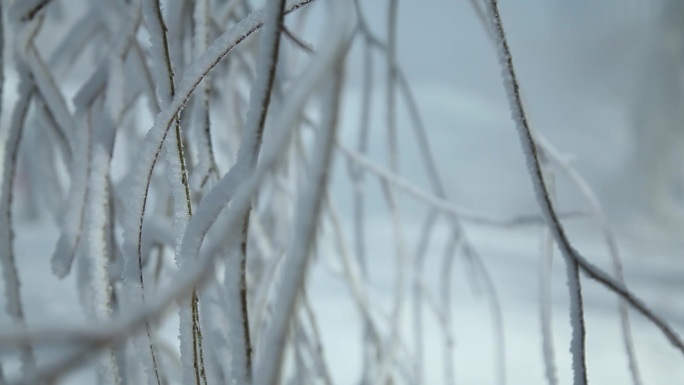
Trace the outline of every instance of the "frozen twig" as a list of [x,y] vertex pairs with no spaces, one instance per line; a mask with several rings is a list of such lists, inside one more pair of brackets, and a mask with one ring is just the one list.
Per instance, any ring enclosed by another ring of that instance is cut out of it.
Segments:
[[[172,189],[174,212],[174,228],[176,233],[175,252],[177,265],[182,269],[185,264],[192,263],[180,254],[180,241],[188,221],[193,213],[181,127],[180,116],[176,115],[174,122],[174,134],[165,138],[164,142],[167,164],[167,173]],[[175,78],[170,51],[166,25],[159,0],[143,0],[142,7],[150,37],[152,55],[158,102],[161,108],[167,107],[176,93]],[[179,303],[181,359],[183,372],[183,383],[187,385],[200,384],[200,380],[207,382],[203,359],[201,326],[199,316],[199,299],[197,291],[193,291],[190,297],[180,299]],[[150,339],[149,346],[151,361],[147,366],[150,373],[148,378],[156,378],[159,384],[159,376],[154,349]],[[142,226],[145,209],[143,204],[138,230],[138,252],[142,241]],[[139,266],[140,282],[142,287],[142,266]],[[150,338],[149,325],[146,337]]]
[[[567,156],[563,156],[557,149],[540,134],[536,134],[536,138],[537,142],[549,159],[558,165],[563,173],[569,176],[572,181],[578,188],[590,207],[596,217],[600,222],[616,276],[619,283],[625,286],[625,281],[622,264],[622,260],[614,233],[610,227],[606,216],[598,199],[587,182],[581,176],[577,170],[573,168],[569,162]],[[634,346],[630,325],[629,315],[627,309],[627,304],[624,300],[620,300],[619,305],[619,310],[624,343],[630,371],[634,384],[639,385],[642,383]]]
[[495,33],[495,38],[501,65],[503,69],[504,85],[506,89],[514,121],[516,125],[529,170],[537,200],[565,260],[570,298],[570,311],[572,330],[571,350],[573,358],[574,385],[582,385],[587,383],[584,311],[579,275],[578,261],[573,256],[574,250],[567,237],[554,208],[542,170],[539,153],[526,117],[522,103],[519,85],[516,77],[511,54],[501,20],[496,0],[490,0],[487,7],[489,20]]
[[[200,88],[195,110],[197,114],[197,119],[199,123],[196,128],[199,148],[197,150],[199,161],[198,169],[202,176],[200,186],[203,186],[211,177],[213,182],[219,177],[216,160],[213,148],[213,140],[211,130],[210,105],[212,89],[211,84],[211,77],[208,75],[199,86]],[[195,1],[194,10],[194,25],[195,23],[194,47],[195,51],[199,54],[203,53],[209,46],[209,31],[211,17],[210,10],[210,2],[206,0]]]
[[488,5],[488,15],[496,33],[497,41],[497,47],[503,69],[504,80],[514,121],[516,125],[529,169],[530,176],[538,202],[550,228],[553,236],[564,258],[568,264],[568,276],[572,299],[573,328],[574,328],[572,348],[574,359],[573,369],[575,376],[575,384],[586,384],[586,368],[583,355],[584,326],[582,321],[581,296],[577,296],[579,289],[575,266],[583,271],[586,275],[600,283],[618,295],[631,306],[659,328],[674,347],[684,354],[684,343],[679,336],[665,321],[650,310],[643,301],[638,298],[622,284],[616,281],[585,259],[571,244],[549,196],[540,163],[538,148],[524,111],[518,82],[516,77],[511,54],[501,22],[496,0],[489,0]]

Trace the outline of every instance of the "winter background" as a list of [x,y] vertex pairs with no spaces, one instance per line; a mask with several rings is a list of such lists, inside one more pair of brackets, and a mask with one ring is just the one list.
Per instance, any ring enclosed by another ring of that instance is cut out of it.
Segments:
[[[397,374],[400,383],[441,384],[451,375],[458,384],[502,384],[537,384],[551,383],[545,373],[540,301],[551,298],[553,358],[559,384],[572,384],[569,317],[565,268],[560,255],[554,251],[549,288],[541,289],[548,238],[537,207],[502,82],[496,51],[470,0],[398,1],[397,59],[414,92],[449,202],[457,207],[501,221],[517,218],[532,219],[501,226],[464,220],[463,231],[489,275],[498,296],[499,311],[491,301],[488,279],[463,253],[446,265],[444,255],[454,234],[444,218],[436,221],[428,244],[421,248],[427,209],[409,194],[396,194],[402,234],[398,239],[380,182],[366,176],[366,216],[362,231],[365,240],[369,299],[386,318],[379,322],[403,335],[399,364],[410,374]],[[634,1],[527,1],[503,1],[500,6],[531,125],[568,159],[596,193],[617,238],[627,286],[677,330],[684,330],[682,235],[684,228],[684,107],[684,7],[674,0],[662,0],[645,6]],[[73,276],[58,280],[50,271],[50,257],[61,232],[44,198],[36,208],[31,189],[53,188],[22,182],[32,151],[25,149],[15,189],[15,249],[27,325],[75,325],[87,318],[80,303],[81,288]],[[317,321],[322,350],[333,384],[359,383],[364,367],[364,326],[336,255],[334,237],[327,235],[318,240],[305,289]],[[592,280],[582,279],[585,304],[588,378],[592,384],[633,384],[622,338],[617,297]],[[682,357],[649,321],[630,310],[631,329],[642,384],[676,384],[684,382]],[[570,214],[565,221],[573,244],[591,261],[612,274],[612,265],[601,229],[575,185],[558,170],[556,188],[559,211]],[[345,146],[356,147],[363,102],[363,44],[354,44],[349,51],[338,138]],[[397,122],[401,178],[427,191],[429,186],[406,103],[397,102]],[[368,158],[379,164],[387,164],[384,59],[375,55]],[[338,150],[334,158],[330,187],[346,237],[352,239],[358,228],[354,218],[354,185],[350,181],[346,157]],[[46,53],[64,36],[64,26],[82,16],[82,7],[56,0],[45,9],[51,13],[39,41]],[[10,26],[6,26],[3,133],[16,100],[17,77],[13,62]],[[385,40],[387,32],[387,1],[359,1],[371,31]],[[300,36],[316,48],[323,30],[327,4],[314,4]],[[423,269],[422,278],[408,274],[402,284],[407,299],[398,319],[391,316],[398,284],[397,249],[404,249],[406,270]],[[85,59],[58,81],[67,99],[72,97],[90,70]],[[157,332],[167,349],[177,350],[178,320],[175,311],[168,311]],[[0,362],[9,381],[20,375],[19,357],[14,348],[0,346]],[[60,384],[95,384],[92,362],[63,377]],[[71,347],[36,347],[37,363],[52,362]],[[296,364],[289,363],[289,383],[325,383],[298,379]],[[416,291],[431,293],[419,306],[410,300]],[[445,265],[451,270],[451,288],[444,293]],[[12,326],[14,322],[3,312],[0,325]],[[112,178],[122,178],[119,170],[113,165]],[[497,328],[497,311],[501,317],[501,329]],[[142,118],[151,127],[152,116]]]

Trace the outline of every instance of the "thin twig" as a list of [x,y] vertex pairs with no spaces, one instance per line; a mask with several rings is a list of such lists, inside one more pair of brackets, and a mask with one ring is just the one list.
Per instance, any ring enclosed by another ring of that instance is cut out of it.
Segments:
[[566,262],[566,268],[570,301],[571,324],[573,331],[571,343],[571,351],[573,355],[574,385],[582,385],[587,383],[584,312],[578,263],[577,259],[573,257],[574,250],[568,239],[557,215],[550,196],[547,182],[544,178],[540,160],[540,156],[525,114],[521,98],[519,85],[514,68],[511,54],[501,20],[498,8],[497,0],[489,0],[488,5],[488,15],[496,35],[497,46],[501,64],[504,70],[504,81],[509,101],[529,170],[537,200]]
[[[569,265],[575,264],[587,275],[618,295],[631,306],[655,325],[665,336],[674,347],[684,354],[684,343],[679,336],[666,321],[651,311],[642,300],[638,298],[622,284],[616,281],[585,259],[572,245],[568,237],[548,194],[545,179],[542,173],[537,145],[526,117],[521,98],[519,85],[516,77],[511,54],[501,21],[496,0],[490,0],[488,4],[489,17],[494,25],[498,40],[498,48],[502,66],[504,70],[504,84],[508,92],[509,101],[529,169],[531,180],[537,197],[537,201],[547,221],[553,236],[564,258],[569,261]],[[577,380],[586,382],[586,370],[581,358],[577,357],[575,364],[575,374]],[[578,324],[578,320],[574,323],[577,328],[574,337],[583,340],[583,325]],[[575,274],[570,266],[569,270],[569,279],[574,279]],[[575,313],[581,317],[581,311]]]

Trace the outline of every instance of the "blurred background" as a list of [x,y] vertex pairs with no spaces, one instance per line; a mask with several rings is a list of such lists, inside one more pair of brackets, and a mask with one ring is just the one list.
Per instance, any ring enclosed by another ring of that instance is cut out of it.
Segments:
[[[521,85],[524,102],[533,128],[548,139],[558,150],[574,159],[573,164],[594,188],[613,223],[621,225],[649,223],[638,233],[651,232],[677,238],[684,222],[683,197],[684,110],[682,94],[684,87],[684,3],[674,0],[648,2],[624,1],[506,1],[499,4]],[[502,83],[498,60],[490,40],[470,0],[430,2],[400,2],[398,28],[398,58],[414,89],[443,175],[449,183],[449,193],[457,202],[497,215],[528,212],[536,210]],[[386,3],[373,1],[361,4],[378,36],[386,36]],[[570,210],[584,204],[573,185],[559,176],[558,198],[561,209]],[[408,117],[402,121],[407,134],[399,139],[407,149],[413,144],[408,134]],[[359,70],[361,59],[351,55],[350,66]],[[409,172],[413,163],[409,156],[402,171]],[[348,74],[360,84],[360,70]],[[383,63],[380,58],[375,64],[382,69]],[[382,92],[378,92],[378,102],[382,103]],[[352,97],[349,104],[354,106],[356,98]]]

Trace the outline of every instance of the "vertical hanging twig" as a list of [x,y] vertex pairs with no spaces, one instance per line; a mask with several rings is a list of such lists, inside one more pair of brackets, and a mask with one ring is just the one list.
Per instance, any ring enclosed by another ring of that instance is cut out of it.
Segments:
[[[391,370],[395,360],[400,337],[399,325],[401,324],[405,293],[406,269],[407,261],[406,249],[398,203],[392,190],[386,181],[380,181],[391,218],[396,245],[395,246],[397,272],[396,276],[395,297],[392,316],[394,320],[391,329],[390,346],[386,350],[389,354],[381,360],[377,381],[383,382],[392,377]],[[399,155],[397,135],[395,94],[396,56],[398,0],[389,0],[388,17],[388,36],[386,62],[387,76],[386,100],[387,104],[387,126],[388,140],[387,144],[389,168],[395,173],[399,173]]]
[[[285,8],[285,0],[272,0],[266,7],[264,26],[261,34],[259,55],[257,59],[257,73],[255,83],[252,88],[241,144],[237,156],[235,167],[240,174],[248,175],[253,172],[260,152],[266,119],[270,104],[279,56],[280,38]],[[240,308],[235,317],[231,317],[231,324],[241,335],[233,335],[239,347],[243,347],[243,352],[236,352],[245,359],[243,363],[234,356],[236,381],[251,383],[253,374],[252,363],[252,348],[247,296],[246,265],[249,222],[251,207],[244,214],[239,238],[239,245],[231,245],[229,252],[226,268],[237,273],[231,273],[230,278],[224,281],[229,295],[239,294],[239,300]]]
[[[210,178],[218,180],[218,173],[216,161],[213,148],[213,142],[211,130],[210,110],[210,106],[212,87],[211,76],[208,74],[198,87],[198,96],[195,101],[198,118],[199,123],[196,128],[199,147],[196,152],[199,159],[198,169],[200,180],[200,187],[204,186]],[[195,26],[194,47],[197,57],[209,47],[210,18],[210,4],[209,0],[196,0],[194,6],[194,22]]]
[[[178,241],[176,245],[176,261],[180,268],[191,261],[184,260],[179,253],[181,235],[184,231],[188,220],[193,214],[186,162],[183,149],[183,137],[181,131],[180,116],[176,116],[174,126],[174,135],[166,138],[165,142],[168,166],[167,171],[172,187],[174,203],[174,227],[176,231]],[[154,61],[156,70],[157,98],[162,108],[168,106],[176,92],[174,74],[166,28],[159,0],[142,0],[143,12],[150,36],[152,47],[152,57]],[[207,383],[203,357],[202,338],[199,308],[199,298],[197,292],[193,291],[189,302],[181,301],[179,310],[181,319],[180,328],[181,354],[182,362],[192,361],[192,371],[187,363],[183,369],[184,384],[191,384],[190,373],[194,373],[194,383],[199,385],[201,381]],[[152,354],[154,359],[154,352],[151,347]]]
[[438,212],[435,210],[430,210],[424,222],[416,250],[413,257],[412,286],[412,293],[413,309],[412,314],[413,318],[415,359],[414,363],[415,369],[416,383],[420,384],[424,383],[424,336],[423,317],[424,313],[423,308],[423,289],[422,282],[427,251],[434,228],[438,218]]
[[[111,296],[112,290],[109,280],[109,254],[106,241],[108,236],[106,232],[107,225],[111,219],[108,214],[109,208],[110,193],[108,189],[110,160],[111,156],[109,149],[113,147],[113,133],[114,127],[101,121],[95,126],[92,121],[92,105],[86,114],[88,130],[96,130],[90,136],[91,155],[88,159],[89,163],[88,186],[86,200],[86,210],[87,214],[85,230],[86,248],[87,252],[84,258],[89,258],[90,294],[90,314],[95,319],[107,319],[111,316],[112,310]],[[121,382],[113,350],[111,346],[105,349],[98,361],[98,378],[100,383],[104,385],[117,385]]]
[[501,20],[498,8],[497,0],[490,0],[487,4],[488,16],[494,30],[498,52],[503,71],[504,82],[510,106],[526,159],[537,200],[565,260],[570,298],[570,311],[573,334],[571,344],[571,351],[573,355],[574,385],[583,385],[587,383],[586,357],[585,346],[585,328],[581,287],[579,276],[579,268],[577,260],[573,257],[574,251],[560,222],[552,202],[540,162],[540,156],[522,104],[519,85],[514,68],[511,54]]
[[[354,206],[353,210],[354,220],[354,234],[355,252],[364,280],[368,281],[368,270],[366,258],[365,225],[365,202],[364,198],[366,189],[363,168],[355,165],[349,160],[349,168],[354,188]],[[370,122],[370,112],[372,108],[373,62],[371,46],[366,37],[364,42],[363,81],[362,97],[360,99],[361,107],[357,148],[360,154],[367,154]],[[371,345],[370,325],[365,320],[363,328],[363,339],[362,346],[364,358],[362,364],[361,383],[366,384],[370,379],[369,369],[374,358],[373,349],[380,349]],[[360,14],[358,1],[355,1],[355,10]]]
[[453,333],[452,310],[452,288],[453,266],[455,258],[455,254],[462,246],[464,241],[460,235],[460,231],[453,228],[452,233],[447,242],[440,266],[440,279],[439,283],[440,289],[440,294],[444,315],[444,320],[448,332],[444,342],[443,354],[444,360],[444,383],[447,385],[455,385],[454,354],[454,349],[455,343]]

